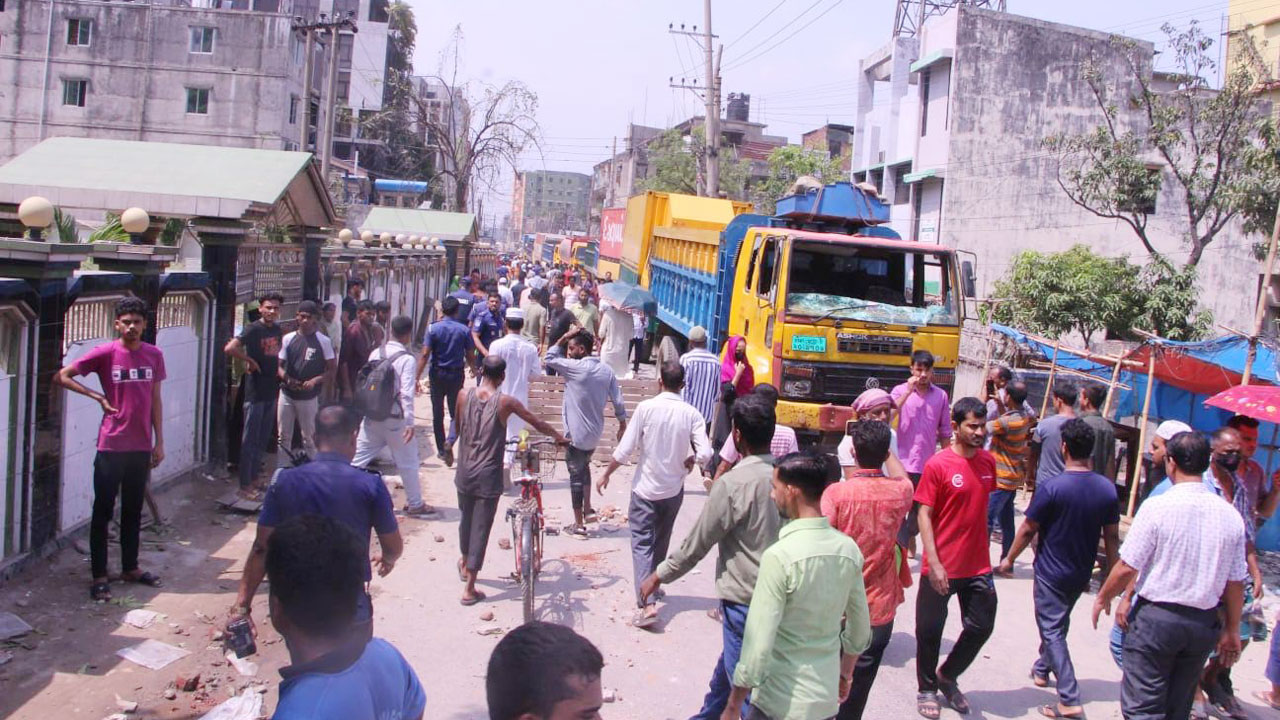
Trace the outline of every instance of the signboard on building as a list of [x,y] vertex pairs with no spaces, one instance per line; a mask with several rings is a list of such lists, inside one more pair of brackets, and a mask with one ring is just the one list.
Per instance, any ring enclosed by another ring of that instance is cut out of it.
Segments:
[[626,208],[606,208],[601,211],[601,230],[599,252],[601,257],[617,260],[621,258],[623,242],[623,231]]

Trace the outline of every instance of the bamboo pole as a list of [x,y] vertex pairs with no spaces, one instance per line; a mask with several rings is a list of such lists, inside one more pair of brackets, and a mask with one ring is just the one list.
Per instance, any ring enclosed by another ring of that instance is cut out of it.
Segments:
[[992,399],[989,396],[987,391],[989,374],[994,348],[994,331],[988,323],[986,342],[986,353],[980,382],[982,390],[981,394],[984,404]]
[[1121,363],[1117,362],[1114,367],[1108,388],[1108,394],[1101,414],[1104,419],[1109,419],[1111,411],[1114,405],[1115,392],[1117,388],[1119,375],[1122,367]]
[[1039,415],[1041,419],[1045,418],[1050,398],[1052,394],[1053,386],[1057,368],[1056,364],[1058,357],[1060,345],[1060,341],[1054,342],[1054,351],[1052,357],[1050,368],[1050,373],[1047,380],[1046,387]]
[[[1067,367],[1057,366],[1057,373],[1060,374],[1079,378],[1083,380],[1098,381],[1098,377],[1089,373],[1072,369]],[[1037,361],[1033,361],[1029,364],[1032,369],[1050,369],[1050,364]],[[1131,388],[1123,383],[1116,382],[1117,387],[1127,390]]]
[[1252,367],[1256,357],[1258,340],[1262,330],[1262,326],[1265,319],[1268,293],[1270,289],[1278,241],[1280,237],[1280,207],[1278,207],[1272,233],[1269,242],[1262,283],[1259,292],[1252,334],[1248,338],[1249,346],[1241,383],[1248,386],[1252,373]]
[[[1137,453],[1139,457],[1144,452],[1154,380],[1155,358],[1158,346],[1152,345],[1150,351],[1148,365],[1147,384],[1139,428],[1139,435]],[[1130,483],[1130,495],[1127,510],[1126,517],[1132,518],[1136,506],[1138,489],[1141,483],[1139,478],[1135,476]]]

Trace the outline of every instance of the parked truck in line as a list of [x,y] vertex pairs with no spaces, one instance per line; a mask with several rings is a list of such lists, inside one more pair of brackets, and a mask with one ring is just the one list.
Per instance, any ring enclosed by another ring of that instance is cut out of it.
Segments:
[[890,389],[910,377],[909,355],[923,349],[935,355],[934,382],[950,392],[954,384],[964,309],[961,295],[972,295],[972,265],[964,265],[964,278],[954,249],[904,240],[888,227],[889,209],[873,192],[837,182],[780,199],[775,216],[749,214],[750,206],[725,200],[650,192],[629,200],[624,237],[623,279],[632,268],[637,282],[651,291],[658,300],[659,333],[684,339],[695,324],[706,327],[717,352],[729,336],[745,337],[748,357],[758,382],[770,382],[779,389],[778,421],[810,437],[830,441],[843,432],[852,400],[868,388]]

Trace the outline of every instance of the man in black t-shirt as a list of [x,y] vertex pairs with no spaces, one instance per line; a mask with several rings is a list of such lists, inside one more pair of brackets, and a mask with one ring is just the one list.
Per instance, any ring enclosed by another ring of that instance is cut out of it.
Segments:
[[[549,303],[549,310],[546,322],[546,347],[549,348],[547,357],[557,357],[563,355],[563,350],[558,341],[566,334],[575,322],[575,318],[572,312],[565,307],[563,296],[557,292],[552,292],[547,295]],[[556,373],[548,368],[547,373],[552,376]]]
[[364,289],[364,282],[358,278],[353,278],[348,282],[347,289],[347,295],[343,297],[341,307],[344,327],[355,321],[357,313],[357,306],[362,296]]
[[246,379],[244,409],[244,424],[239,465],[239,491],[242,497],[256,499],[258,495],[253,486],[266,443],[271,431],[271,419],[275,416],[279,382],[279,362],[283,333],[277,322],[283,299],[279,293],[265,293],[259,300],[260,319],[246,326],[239,335],[228,342],[223,352],[245,364]]
[[296,422],[300,428],[303,447],[309,458],[316,457],[316,448],[313,441],[316,415],[319,409],[319,397],[323,389],[333,382],[336,369],[336,359],[331,339],[318,331],[318,305],[308,300],[300,302],[296,314],[297,330],[285,335],[279,355],[280,363],[281,393],[277,417],[281,449],[277,459],[277,467],[289,467],[291,463],[285,448],[292,449],[293,431]]

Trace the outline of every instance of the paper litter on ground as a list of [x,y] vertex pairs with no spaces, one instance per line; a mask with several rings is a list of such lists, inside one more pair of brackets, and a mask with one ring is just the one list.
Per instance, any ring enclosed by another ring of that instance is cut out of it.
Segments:
[[123,622],[136,628],[145,629],[153,625],[156,620],[159,616],[158,612],[142,609],[134,609],[126,613],[123,619]]
[[251,688],[245,690],[239,695],[225,701],[202,716],[201,720],[256,720],[261,715],[263,700],[262,696]]
[[159,670],[173,662],[190,654],[187,650],[153,639],[148,639],[136,645],[120,649],[115,653],[120,657],[152,670]]
[[250,677],[256,676],[259,668],[258,664],[250,660],[237,657],[235,653],[228,651],[225,656],[228,663],[234,667],[240,675]]
[[33,628],[17,615],[9,612],[0,612],[0,640],[5,640],[23,635],[32,631]]

